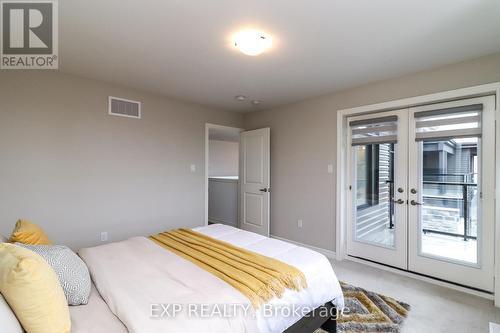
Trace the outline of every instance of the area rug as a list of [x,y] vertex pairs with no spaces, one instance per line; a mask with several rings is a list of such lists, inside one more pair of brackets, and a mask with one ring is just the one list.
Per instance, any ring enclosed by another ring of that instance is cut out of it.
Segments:
[[[337,333],[370,333],[374,332],[381,333],[391,333],[400,332],[403,322],[407,316],[410,309],[409,305],[389,297],[378,294],[341,282],[341,286],[344,294],[346,310],[341,314],[337,321]],[[314,333],[323,333],[326,331],[318,330]]]

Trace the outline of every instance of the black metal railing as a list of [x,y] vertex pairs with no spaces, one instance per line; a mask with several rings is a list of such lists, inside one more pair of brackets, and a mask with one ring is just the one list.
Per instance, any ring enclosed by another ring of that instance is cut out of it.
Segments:
[[394,182],[391,180],[386,180],[386,184],[388,184],[389,188],[389,196],[390,200],[389,209],[389,229],[394,229],[394,220],[393,222],[394,216],[394,205],[393,201],[394,197]]
[[[459,181],[465,183],[474,182],[474,179],[477,174],[478,173],[432,173],[426,172],[424,169],[424,177],[425,177],[427,181],[451,181],[450,178],[455,179],[459,178]],[[434,177],[438,179],[428,179]]]
[[[461,182],[439,181],[434,181],[426,180],[422,182],[425,187],[425,185],[448,186],[461,186],[461,197],[440,196],[438,199],[444,201],[452,201],[461,202],[461,216],[463,216],[463,221],[464,225],[463,229],[463,233],[457,233],[434,229],[426,228],[421,229],[425,233],[431,233],[457,237],[461,237],[466,241],[470,239],[476,240],[478,237],[471,234],[471,201],[469,197],[473,192],[469,191],[469,187],[477,188],[477,184],[473,183],[476,173],[460,174],[451,174],[425,174],[426,177],[459,177],[463,180]],[[386,182],[389,186],[389,196],[391,200],[389,207],[389,230],[394,228],[393,216],[394,212],[394,205],[393,201],[395,192],[394,189],[394,184],[393,180],[386,180]],[[422,195],[424,202],[435,199],[437,197]]]
[[425,228],[423,230],[424,233],[432,233],[445,235],[458,237],[462,237],[466,241],[470,239],[477,239],[477,236],[471,235],[471,208],[470,210],[471,203],[469,197],[472,192],[469,191],[469,187],[477,187],[477,183],[465,182],[456,182],[434,181],[423,181],[422,183],[425,185],[450,186],[461,186],[461,198],[447,196],[441,196],[437,198],[433,196],[429,196],[423,195],[424,203],[428,200],[456,201],[457,201],[462,203],[461,215],[463,216],[463,221],[464,225],[462,234],[456,233],[433,229]]

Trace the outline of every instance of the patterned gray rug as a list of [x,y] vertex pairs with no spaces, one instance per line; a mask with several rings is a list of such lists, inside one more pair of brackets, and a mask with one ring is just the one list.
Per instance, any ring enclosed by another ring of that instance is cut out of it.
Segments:
[[[400,332],[402,324],[407,316],[410,309],[409,305],[389,297],[378,294],[341,282],[342,287],[345,299],[345,305],[348,311],[340,315],[337,321],[337,333],[370,333],[374,332],[381,333],[395,333]],[[323,333],[323,330],[318,330],[314,333]]]

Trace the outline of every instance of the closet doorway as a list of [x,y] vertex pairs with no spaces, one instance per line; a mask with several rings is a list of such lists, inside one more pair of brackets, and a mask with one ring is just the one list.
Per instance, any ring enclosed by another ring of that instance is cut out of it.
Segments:
[[247,131],[237,128],[210,124],[206,124],[205,141],[205,167],[205,224],[221,223],[253,232],[269,237],[270,233],[271,186],[270,177],[270,128],[264,128]]
[[218,223],[238,227],[239,205],[238,201],[239,195],[239,183],[240,133],[244,131],[239,128],[230,127],[218,125],[207,124],[207,133],[208,137],[206,150],[207,182],[208,194],[207,203],[206,220],[207,224],[214,224]]

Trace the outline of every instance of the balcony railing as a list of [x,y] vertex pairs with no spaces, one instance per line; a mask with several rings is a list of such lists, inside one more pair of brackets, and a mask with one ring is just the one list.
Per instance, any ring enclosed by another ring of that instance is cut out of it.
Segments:
[[[450,202],[455,203],[461,206],[460,213],[463,225],[463,233],[450,232],[437,229],[438,228],[424,228],[421,230],[425,233],[432,233],[450,236],[461,237],[466,241],[470,239],[477,239],[477,237],[471,233],[471,200],[472,202],[471,194],[472,196],[475,190],[477,195],[477,184],[468,182],[457,182],[435,181],[423,181],[424,189],[425,192],[425,185],[430,185],[439,191],[443,187],[457,187],[459,196],[446,194],[442,195],[429,195],[423,194],[424,205],[430,201]],[[441,206],[433,206],[438,208],[441,207],[445,208],[448,207],[444,204]],[[457,194],[456,192],[452,194]]]
[[[474,196],[477,196],[477,187],[476,180],[477,174],[424,174],[426,180],[422,181],[423,187],[423,204],[422,209],[441,211],[452,208],[458,208],[460,223],[463,223],[463,232],[450,231],[444,228],[444,223],[437,221],[428,221],[436,227],[426,227],[421,230],[426,234],[431,233],[457,237],[462,237],[464,241],[471,240],[476,240],[477,238],[472,227],[472,223],[473,217],[477,222],[477,209],[473,210],[472,203]],[[394,228],[393,217],[394,205],[391,201],[389,228]],[[394,185],[392,180],[388,180],[390,197],[394,199]],[[451,178],[458,181],[446,181]],[[435,205],[428,205],[433,202]],[[437,180],[428,180],[432,178]]]

